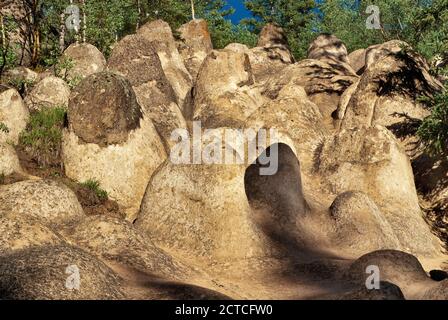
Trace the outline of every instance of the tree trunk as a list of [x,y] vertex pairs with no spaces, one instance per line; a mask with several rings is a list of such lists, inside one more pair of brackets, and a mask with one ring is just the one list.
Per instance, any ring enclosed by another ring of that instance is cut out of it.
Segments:
[[86,5],[86,0],[82,0],[82,4],[83,20],[82,37],[82,42],[84,43],[86,42],[86,38],[87,22]]
[[140,27],[140,23],[142,10],[141,9],[141,4],[140,0],[137,0],[136,2],[137,6],[137,10],[138,14],[136,26],[136,32]]
[[2,49],[4,49],[6,45],[6,33],[5,28],[3,15],[0,14],[0,21],[1,35],[1,39]]
[[59,45],[60,53],[62,54],[65,49],[65,36],[66,32],[65,17],[65,13],[61,13],[60,18],[60,30]]
[[193,20],[197,19],[195,17],[195,13],[194,0],[191,0],[191,6],[192,14],[192,18]]

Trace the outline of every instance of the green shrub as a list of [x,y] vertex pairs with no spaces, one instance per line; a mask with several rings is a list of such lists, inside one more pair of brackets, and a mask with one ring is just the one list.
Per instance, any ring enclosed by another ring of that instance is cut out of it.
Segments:
[[55,108],[45,108],[40,111],[31,114],[30,120],[26,129],[21,134],[19,138],[19,143],[31,156],[40,166],[48,166],[60,164],[60,160],[62,136],[62,130],[65,121],[66,111],[64,107],[57,107]]
[[97,180],[91,179],[88,180],[82,183],[80,183],[80,185],[89,189],[95,193],[100,200],[107,200],[108,198],[108,194],[106,190],[101,189],[100,184]]
[[10,131],[8,127],[2,122],[0,122],[0,132],[9,133]]
[[425,118],[417,133],[427,149],[431,154],[442,155],[448,155],[448,92],[446,89],[445,91],[437,94],[433,97],[426,97],[420,98],[420,101],[430,107],[432,111],[431,115]]
[[55,64],[55,74],[56,76],[61,78],[65,81],[67,81],[68,73],[74,67],[74,63],[72,59],[71,58],[63,57]]

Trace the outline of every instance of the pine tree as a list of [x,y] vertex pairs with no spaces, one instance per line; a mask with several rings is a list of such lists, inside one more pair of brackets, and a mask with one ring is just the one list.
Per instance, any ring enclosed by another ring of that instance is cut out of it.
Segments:
[[312,30],[316,15],[314,9],[316,6],[314,0],[248,0],[244,2],[246,6],[252,13],[254,18],[244,20],[243,23],[249,26],[256,32],[260,31],[262,26],[268,23],[274,23],[285,29],[291,49],[296,58],[300,59],[306,56],[307,47],[313,35]]

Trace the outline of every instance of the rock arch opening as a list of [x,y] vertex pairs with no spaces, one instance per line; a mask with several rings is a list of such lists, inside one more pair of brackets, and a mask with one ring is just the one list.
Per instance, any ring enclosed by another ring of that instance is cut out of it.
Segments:
[[[288,145],[282,143],[278,143],[266,149],[255,162],[246,169],[245,176],[245,191],[251,207],[257,214],[256,216],[266,222],[271,221],[287,223],[295,220],[298,215],[303,214],[307,211],[307,205],[303,195],[300,168],[300,163],[293,151]],[[260,157],[265,156],[272,156],[271,152],[278,151],[278,171],[273,175],[260,175],[260,168],[264,166],[260,163]]]

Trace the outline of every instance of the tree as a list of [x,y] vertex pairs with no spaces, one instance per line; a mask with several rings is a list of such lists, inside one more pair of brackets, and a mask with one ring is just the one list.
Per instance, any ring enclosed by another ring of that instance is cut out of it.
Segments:
[[448,156],[448,86],[445,91],[435,95],[434,97],[426,97],[421,99],[426,105],[432,109],[432,114],[425,119],[417,132],[423,143],[431,154]]
[[1,13],[1,9],[12,3],[12,1],[6,1],[0,5],[0,79],[1,79],[3,72],[7,67],[12,65],[15,63],[16,57],[12,49],[12,45],[9,36],[11,30],[15,29],[15,25],[13,20],[9,17],[6,16]]
[[254,18],[244,20],[243,24],[247,25],[252,30],[257,33],[261,30],[262,26],[268,23],[275,23],[284,29],[287,35],[291,50],[294,56],[298,59],[306,57],[308,45],[313,36],[313,30],[317,12],[313,11],[316,6],[314,0],[248,0],[244,2],[246,6],[252,13]]
[[[442,51],[443,43],[447,44],[448,0],[425,1],[421,0],[378,0],[367,2],[362,1],[354,7],[355,0],[327,0],[319,6],[322,13],[317,30],[334,34],[342,40],[350,51],[366,47],[394,39],[399,39],[407,42],[419,52],[428,58],[432,57],[436,53]],[[373,17],[379,20],[379,28],[367,28],[366,21]],[[378,12],[368,11],[367,7],[371,5],[378,7]]]

